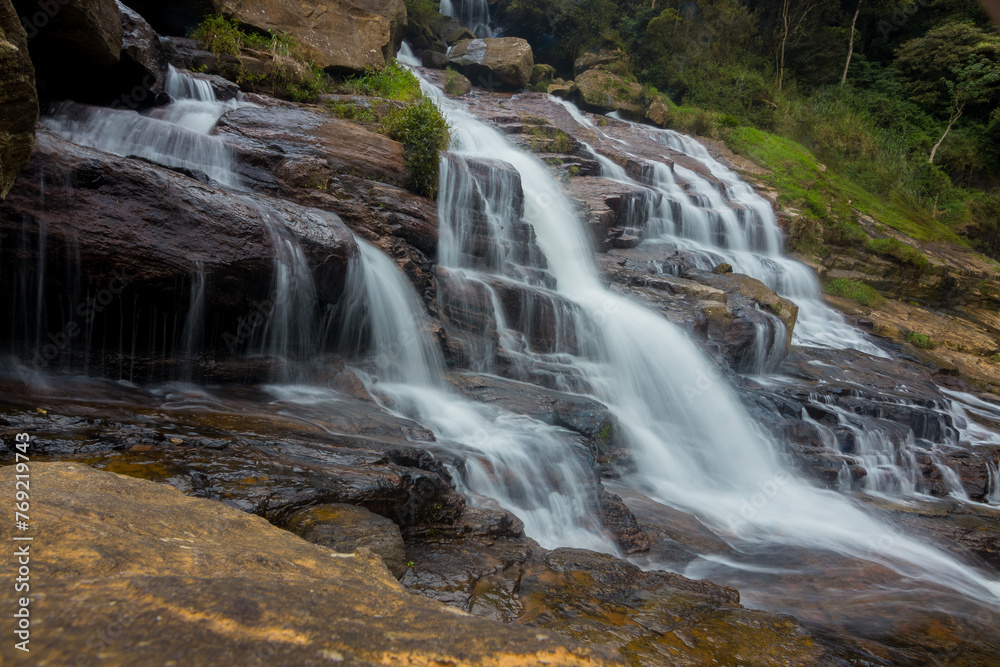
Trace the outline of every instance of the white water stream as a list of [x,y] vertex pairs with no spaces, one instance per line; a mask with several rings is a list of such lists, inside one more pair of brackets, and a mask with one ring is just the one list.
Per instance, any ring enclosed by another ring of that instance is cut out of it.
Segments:
[[[1000,584],[943,552],[896,531],[865,513],[839,494],[814,488],[785,465],[776,445],[752,422],[722,379],[685,334],[661,317],[604,288],[598,278],[591,249],[572,205],[546,167],[534,157],[510,144],[502,134],[473,117],[459,104],[428,87],[453,127],[453,153],[467,159],[499,160],[511,164],[520,175],[525,198],[525,219],[531,224],[559,296],[577,305],[577,330],[590,333],[579,345],[575,366],[619,420],[620,436],[635,455],[638,472],[628,482],[659,502],[694,513],[737,547],[784,545],[828,552],[881,563],[910,578],[949,587],[991,605],[1000,602]],[[441,202],[446,202],[459,195],[447,189],[455,184],[442,179]],[[463,187],[475,188],[475,180],[465,179]],[[441,257],[450,257],[445,246]]]

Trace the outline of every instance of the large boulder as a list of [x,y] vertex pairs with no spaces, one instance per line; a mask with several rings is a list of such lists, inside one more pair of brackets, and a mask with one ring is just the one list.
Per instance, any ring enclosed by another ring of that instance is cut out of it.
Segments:
[[104,88],[102,80],[95,83],[95,73],[113,67],[119,63],[122,48],[123,28],[117,0],[60,0],[56,2],[46,2],[39,0],[14,0],[14,6],[20,15],[27,18],[24,23],[39,82],[39,92],[48,98],[78,97],[77,92],[86,94],[86,87]]
[[[94,352],[162,354],[165,332],[156,335],[154,321],[165,317],[177,323],[178,332],[192,303],[192,290],[200,282],[204,285],[202,301],[211,321],[205,332],[205,348],[223,354],[234,346],[226,344],[224,333],[240,332],[240,321],[256,314],[273,296],[277,234],[285,234],[301,248],[315,284],[316,307],[321,310],[338,302],[345,286],[349,265],[359,252],[352,235],[336,215],[263,196],[236,194],[216,186],[202,173],[168,169],[141,159],[127,159],[65,141],[48,130],[39,130],[33,155],[15,188],[0,207],[0,231],[11,237],[0,245],[0,280],[6,285],[34,284],[44,274],[45,319],[41,335],[66,333],[73,343],[59,346],[65,354],[79,353],[86,329],[108,332],[86,339],[106,347]],[[111,292],[98,317],[81,317],[75,305],[88,293]],[[5,289],[0,299],[9,308],[18,297]],[[120,339],[120,318],[133,323]],[[55,366],[55,357],[51,355],[34,366]],[[41,272],[39,266],[65,266],[65,270]],[[27,355],[37,361],[40,350]]]
[[118,4],[123,30],[120,67],[123,78],[139,82],[145,89],[157,93],[164,91],[165,77],[167,62],[158,36],[152,27],[136,12],[119,1]]
[[580,106],[588,110],[604,113],[614,111],[618,111],[631,118],[641,118],[643,114],[642,95],[642,88],[639,83],[627,80],[608,71],[597,69],[589,69],[575,78]]
[[341,73],[357,73],[369,68],[381,69],[398,51],[407,26],[407,15],[404,0],[330,0],[326,4],[318,6],[313,3],[289,0],[213,0],[214,9],[244,24],[260,30],[271,30],[288,33],[311,51],[314,61],[319,67]]
[[34,70],[28,51],[26,34],[9,0],[0,0],[0,201],[4,198],[12,186],[17,175],[30,157],[39,110],[34,77]]
[[[408,594],[370,551],[340,555],[221,503],[188,497],[170,486],[93,470],[82,464],[32,463],[32,478],[31,519],[30,542],[15,542],[13,521],[0,528],[0,539],[27,552],[31,568],[30,637],[31,664],[36,666],[174,664],[195,667],[223,664],[352,665],[420,664],[593,666],[620,664],[603,650],[587,648],[554,632],[511,627],[465,614],[433,601]],[[24,660],[12,636],[0,646],[0,662],[13,665]],[[0,476],[0,491],[10,499],[15,495],[14,466],[6,466]],[[20,607],[15,596],[5,596],[2,611],[10,619]]]
[[471,79],[474,85],[490,88],[523,89],[531,79],[534,62],[531,48],[526,40],[519,38],[488,38],[461,41],[454,46],[448,56],[453,66]]

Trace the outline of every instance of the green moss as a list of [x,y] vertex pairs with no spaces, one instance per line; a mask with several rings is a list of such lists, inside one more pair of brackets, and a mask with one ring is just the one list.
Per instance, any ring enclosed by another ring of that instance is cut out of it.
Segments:
[[425,196],[434,197],[437,193],[440,158],[440,153],[448,148],[450,141],[450,130],[446,120],[430,99],[424,98],[419,102],[391,110],[381,121],[379,129],[389,137],[404,144],[407,169],[410,177],[410,189],[414,192]]
[[845,297],[849,298],[864,306],[877,308],[882,306],[885,302],[885,298],[870,286],[864,283],[844,278],[838,278],[828,282],[824,287],[824,291],[828,294]]
[[936,344],[928,335],[912,331],[907,334],[906,339],[910,344],[922,349],[935,349]]

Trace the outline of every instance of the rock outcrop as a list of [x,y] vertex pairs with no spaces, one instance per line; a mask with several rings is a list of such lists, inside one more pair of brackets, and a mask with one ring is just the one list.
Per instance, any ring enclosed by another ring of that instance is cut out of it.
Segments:
[[117,0],[63,0],[47,3],[36,0],[13,0],[19,15],[29,17],[27,25],[30,52],[36,69],[40,94],[47,99],[95,99],[99,95],[104,95],[107,85],[94,75],[98,72],[107,72],[119,63],[122,49],[123,27]]
[[381,69],[398,52],[407,24],[407,16],[404,0],[336,0],[320,6],[292,0],[211,0],[215,10],[253,28],[288,33],[308,49],[319,67],[338,73],[359,73],[368,68]]
[[398,526],[390,520],[360,507],[342,504],[327,504],[300,510],[289,518],[287,528],[309,542],[322,545],[340,553],[353,553],[362,547],[367,548],[380,558],[397,579],[402,577],[407,569],[404,543]]
[[[432,601],[407,594],[375,556],[365,549],[346,555],[309,543],[258,518],[214,502],[187,497],[171,487],[89,469],[84,464],[32,464],[31,518],[38,531],[31,543],[32,618],[41,640],[30,645],[33,665],[49,667],[96,662],[111,665],[176,663],[194,667],[223,664],[344,664],[591,665],[621,664],[596,649],[585,648],[555,634],[512,628],[464,614]],[[6,466],[0,475],[0,488],[7,497],[14,497],[14,466]],[[16,663],[21,655],[8,640],[0,649],[4,662]],[[12,545],[12,522],[0,529],[0,538]],[[14,614],[14,599],[7,595],[3,609],[8,618]]]
[[[117,332],[105,341],[142,351],[169,344],[146,327],[146,317],[176,317],[191,307],[191,286],[199,272],[204,282],[204,304],[220,325],[206,345],[211,349],[224,350],[223,334],[238,332],[240,319],[253,314],[272,298],[276,251],[274,234],[287,234],[301,246],[315,281],[317,307],[336,303],[344,287],[349,265],[358,252],[352,235],[336,215],[259,195],[238,195],[212,186],[204,174],[173,170],[136,159],[125,159],[68,142],[43,129],[38,135],[35,151],[16,188],[0,208],[0,228],[18,241],[3,244],[3,284],[22,285],[41,262],[68,262],[67,271],[45,273],[45,294],[56,300],[43,304],[53,318],[45,324],[53,334],[71,326],[78,338],[85,326],[76,305],[88,290],[95,294],[114,286],[97,319],[86,317],[86,325],[101,331],[105,325]],[[119,335],[119,316],[134,323],[124,341]],[[9,289],[1,299],[17,299]]]
[[34,69],[28,50],[28,40],[17,13],[9,0],[0,0],[0,202],[5,197],[12,186],[17,175],[29,159],[33,144],[39,109],[35,86]]
[[531,79],[534,61],[530,45],[522,38],[488,38],[460,41],[449,51],[449,58],[452,65],[471,79],[474,85],[492,89],[523,89]]
[[599,69],[589,69],[576,77],[575,82],[578,89],[578,98],[580,105],[586,109],[604,113],[614,111],[618,111],[630,118],[643,118],[642,86],[634,81],[628,81],[611,72]]

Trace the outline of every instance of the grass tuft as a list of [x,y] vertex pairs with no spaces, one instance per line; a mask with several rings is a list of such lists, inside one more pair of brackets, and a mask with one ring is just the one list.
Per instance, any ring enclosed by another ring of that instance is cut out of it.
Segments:
[[864,283],[844,278],[838,278],[828,282],[823,289],[827,294],[849,298],[866,307],[879,308],[885,303],[885,298],[870,286]]

